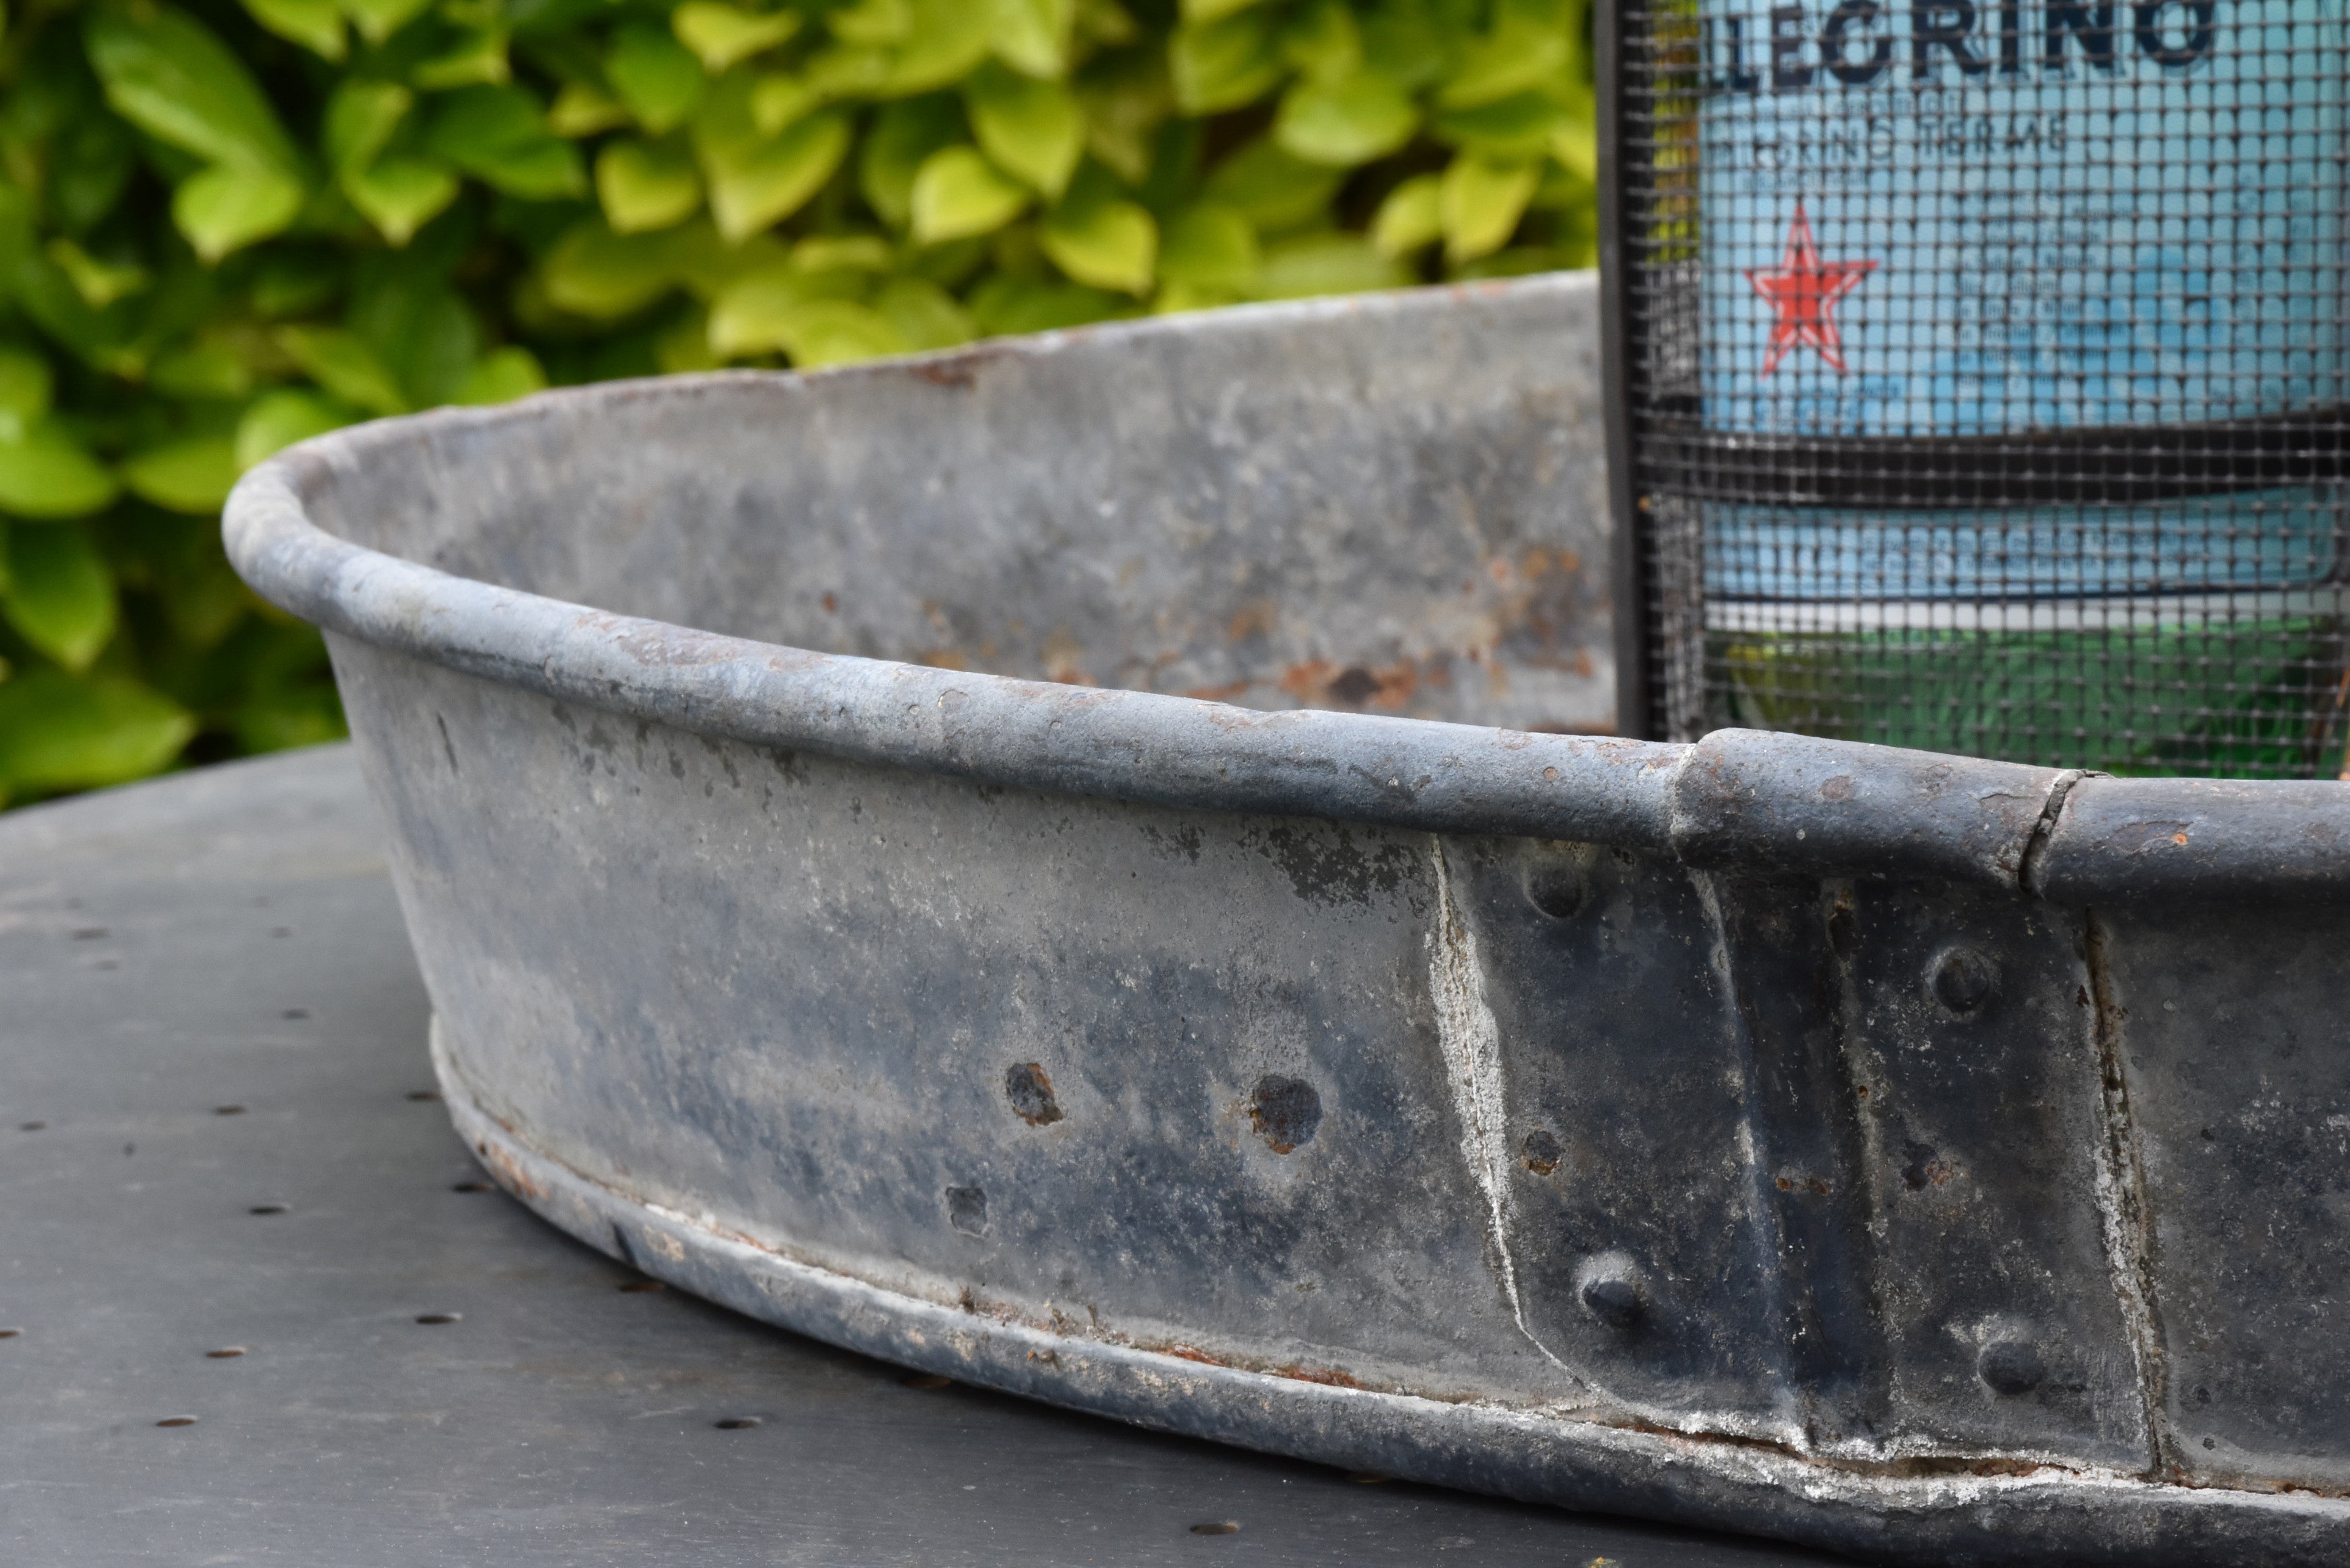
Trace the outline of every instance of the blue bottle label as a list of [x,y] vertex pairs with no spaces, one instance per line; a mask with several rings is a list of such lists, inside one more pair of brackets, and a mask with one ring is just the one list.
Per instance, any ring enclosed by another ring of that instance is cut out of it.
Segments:
[[[1699,1],[1704,97],[1698,119],[1703,332],[1698,368],[1705,426],[1735,433],[1936,439],[2083,427],[2194,424],[2331,407],[2345,399],[2345,105],[2350,94],[2344,0],[2113,0]],[[2331,488],[2308,487],[2136,506],[1929,513],[1718,504],[1706,506],[1708,596],[1766,600],[2033,598],[2202,593],[2314,585],[2334,574],[2339,521]]]

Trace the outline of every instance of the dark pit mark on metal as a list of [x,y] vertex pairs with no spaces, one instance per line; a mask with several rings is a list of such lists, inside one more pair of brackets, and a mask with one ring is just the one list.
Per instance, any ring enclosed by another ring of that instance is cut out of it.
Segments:
[[1562,856],[1542,856],[1530,860],[1523,872],[1523,886],[1527,901],[1541,914],[1553,920],[1566,920],[1580,911],[1587,897],[1588,882],[1581,867]]
[[46,1129],[47,1124],[42,1120],[27,1120],[18,1124],[18,1130],[26,1132],[34,1132]]
[[191,1427],[196,1424],[197,1417],[191,1416],[174,1416],[157,1420],[154,1424],[160,1428],[172,1428]]
[[945,1376],[933,1374],[919,1374],[901,1379],[901,1386],[910,1389],[921,1390],[933,1390],[951,1386],[952,1380]]
[[492,1183],[476,1180],[469,1180],[456,1183],[452,1185],[452,1190],[458,1193],[482,1193],[494,1190]]
[[2028,1339],[2003,1336],[1984,1345],[1978,1359],[1978,1373],[1984,1384],[2000,1396],[2013,1397],[2027,1394],[2039,1387],[2046,1374],[2039,1346]]
[[1536,1175],[1548,1176],[1555,1170],[1563,1156],[1563,1149],[1555,1136],[1546,1129],[1536,1128],[1526,1135],[1522,1145],[1522,1158],[1525,1168]]
[[620,1292],[626,1293],[649,1293],[660,1292],[665,1288],[662,1282],[646,1279],[625,1282],[615,1287]]
[[1005,1093],[1015,1113],[1031,1126],[1047,1126],[1064,1119],[1064,1113],[1057,1103],[1050,1079],[1039,1063],[1026,1063],[1014,1065],[1006,1070],[1004,1080]]
[[283,1010],[280,1014],[281,1019],[287,1021],[307,1020],[310,1016],[309,1009],[296,1007]]
[[228,1104],[215,1106],[213,1111],[215,1116],[229,1116],[245,1114],[247,1107],[240,1104]]
[[409,1091],[406,1097],[409,1101],[421,1103],[439,1101],[442,1097],[438,1092],[433,1090]]
[[723,1430],[740,1430],[754,1428],[762,1425],[762,1418],[755,1417],[732,1417],[715,1420],[712,1426]]
[[1253,1127],[1275,1154],[1287,1155],[1314,1138],[1322,1117],[1321,1098],[1313,1085],[1302,1079],[1281,1075],[1268,1075],[1259,1079],[1248,1105]]
[[250,1206],[247,1211],[250,1215],[262,1216],[283,1215],[290,1210],[290,1206],[283,1202],[265,1202]]
[[441,1325],[452,1324],[462,1321],[462,1314],[455,1313],[429,1313],[417,1315],[414,1320],[417,1324],[426,1325]]
[[21,1328],[14,1327],[0,1327],[0,1339],[13,1338],[20,1336],[23,1332]]
[[241,1357],[248,1353],[244,1346],[224,1346],[204,1353],[206,1359],[228,1359]]
[[1591,1272],[1585,1280],[1580,1289],[1581,1303],[1593,1318],[1611,1328],[1624,1332],[1638,1324],[1646,1311],[1644,1292],[1628,1269],[1608,1268]]
[[1222,1521],[1199,1523],[1190,1527],[1190,1532],[1198,1535],[1222,1535],[1236,1533],[1242,1528],[1237,1521]]
[[1951,947],[1941,953],[1936,961],[1929,978],[1933,995],[1954,1013],[1970,1013],[1981,1008],[1991,994],[1995,976],[1990,961],[1981,954],[1966,947]]
[[988,1228],[987,1199],[983,1189],[975,1186],[950,1186],[945,1190],[945,1199],[950,1224],[956,1231],[973,1237],[984,1236]]

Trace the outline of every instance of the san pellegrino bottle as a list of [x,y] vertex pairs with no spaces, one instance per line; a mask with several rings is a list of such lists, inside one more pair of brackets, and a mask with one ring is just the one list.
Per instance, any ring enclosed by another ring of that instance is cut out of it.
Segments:
[[1685,731],[1739,722],[2063,764],[2241,773],[2338,768],[2345,680],[2338,574],[2343,521],[2328,453],[2345,390],[2345,99],[2350,97],[2344,0],[1697,0],[1697,413],[1673,460],[1701,559],[1704,671],[1672,718]]

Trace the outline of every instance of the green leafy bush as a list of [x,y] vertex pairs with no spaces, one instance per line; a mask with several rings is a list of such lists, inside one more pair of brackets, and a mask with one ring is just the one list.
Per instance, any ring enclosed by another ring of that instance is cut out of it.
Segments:
[[255,601],[226,568],[213,520],[235,475],[287,443],[375,415],[516,397],[548,384],[738,364],[817,366],[1142,313],[1591,264],[1595,172],[1586,0],[30,0],[0,34],[0,800],[22,801],[204,759],[330,738],[342,724],[316,634]]

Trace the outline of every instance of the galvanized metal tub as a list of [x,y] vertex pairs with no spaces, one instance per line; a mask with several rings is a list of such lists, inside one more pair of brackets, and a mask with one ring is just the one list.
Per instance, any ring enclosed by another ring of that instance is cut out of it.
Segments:
[[432,1051],[455,1120],[510,1189],[588,1242],[741,1311],[912,1366],[1177,1431],[1513,1496],[1750,1530],[1900,1562],[2339,1563],[2350,1559],[2350,785],[2125,780],[1733,731],[1683,747],[1558,732],[1609,721],[1607,545],[1592,287],[1555,278],[1128,325],[810,377],[741,374],[613,386],[377,424],[308,442],[248,475],[228,508],[232,556],[262,593],[326,628],[437,1020]]

